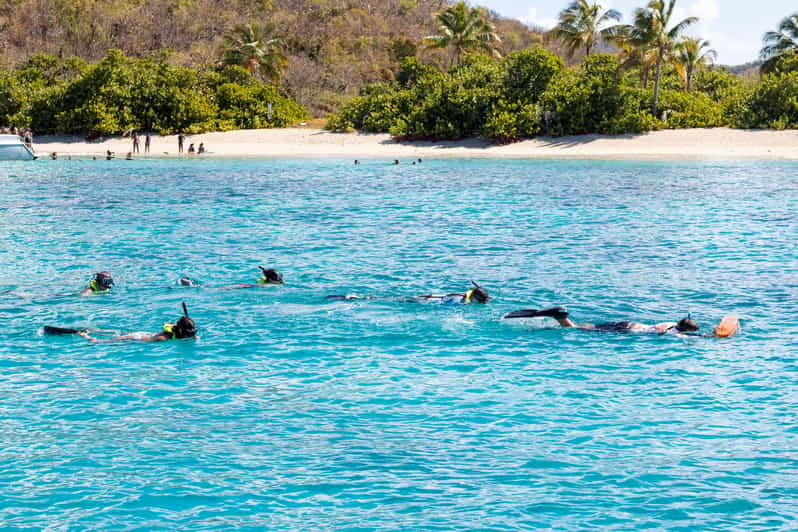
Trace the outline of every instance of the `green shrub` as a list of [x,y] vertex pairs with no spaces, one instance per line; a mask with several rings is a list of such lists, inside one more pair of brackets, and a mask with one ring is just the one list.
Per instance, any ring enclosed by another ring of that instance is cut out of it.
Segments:
[[[232,83],[225,83],[218,88],[216,94],[216,102],[219,108],[218,115],[220,120],[234,124],[239,128],[254,129],[272,127],[283,127],[307,118],[307,112],[295,102],[279,94],[276,88],[267,84],[253,87],[245,87]],[[269,113],[269,104],[271,104],[271,117]]]
[[786,74],[778,75],[764,75],[760,83],[756,85],[741,106],[735,117],[735,127],[764,129],[768,128],[779,129],[798,128],[798,71]]
[[482,136],[499,143],[508,143],[517,141],[525,137],[532,137],[539,134],[541,130],[540,112],[538,107],[534,104],[508,103],[501,100],[491,109],[487,116],[481,132]]
[[555,136],[595,133],[615,132],[616,125],[627,107],[635,117],[639,106],[639,101],[632,97],[636,92],[623,89],[616,76],[618,64],[614,57],[602,54],[589,56],[583,61],[582,68],[566,70],[554,76],[541,101],[541,107],[553,116],[548,128],[548,133]]
[[664,125],[669,129],[680,128],[700,128],[717,127],[725,125],[722,104],[699,92],[691,94],[681,91],[665,90],[660,93],[660,110],[668,115]]
[[[305,109],[270,85],[259,83],[240,67],[228,67],[199,74],[193,70],[171,66],[163,58],[132,59],[113,49],[102,61],[89,67],[77,59],[60,60],[40,54],[34,55],[15,72],[0,71],[0,121],[33,128],[38,133],[78,133],[119,134],[130,128],[170,133],[180,131],[192,133],[237,127],[281,127],[308,117]],[[268,118],[268,103],[272,103],[272,115]]]
[[503,59],[504,74],[502,79],[505,98],[511,101],[530,103],[537,103],[540,99],[554,75],[561,71],[565,67],[562,59],[550,52],[541,48],[532,48],[510,54]]

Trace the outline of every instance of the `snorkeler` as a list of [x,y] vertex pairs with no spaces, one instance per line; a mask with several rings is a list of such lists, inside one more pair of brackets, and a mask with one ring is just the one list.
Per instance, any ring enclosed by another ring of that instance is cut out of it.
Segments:
[[109,272],[105,271],[100,271],[102,272],[95,273],[92,279],[89,283],[88,286],[81,290],[78,295],[82,296],[86,296],[106,294],[110,293],[111,289],[115,285],[114,281]]
[[267,286],[280,285],[284,284],[282,274],[275,269],[271,268],[266,268],[258,266],[262,273],[261,277],[256,280],[257,284],[248,283],[221,286],[217,287],[210,287],[186,275],[181,276],[176,282],[176,286],[193,288],[200,287],[210,289],[224,290],[227,289],[252,288]]
[[[183,316],[174,323],[165,323],[162,330],[156,333],[138,332],[115,336],[109,339],[99,339],[90,335],[88,329],[73,329],[48,326],[44,326],[44,334],[57,335],[74,334],[93,342],[133,341],[150,342],[155,342],[176,339],[196,338],[197,329],[194,320],[189,317],[185,303],[183,303]],[[108,332],[106,331],[92,331],[95,332]]]
[[265,286],[284,285],[282,274],[275,269],[271,268],[265,268],[262,266],[258,266],[262,273],[261,277],[257,279],[257,284],[238,284],[225,286],[220,288],[227,289],[248,288],[252,288]]
[[182,275],[178,280],[176,284],[179,286],[190,287],[198,287],[202,284],[200,282],[185,275]]
[[451,305],[466,305],[472,303],[487,304],[491,298],[486,290],[474,281],[471,281],[473,287],[462,293],[436,294],[430,294],[417,296],[393,298],[382,298],[374,296],[342,295],[328,295],[325,299],[329,301],[373,300],[397,300],[405,302],[418,302],[434,304]]
[[485,304],[489,302],[490,297],[487,291],[474,281],[471,281],[473,288],[468,289],[463,293],[453,293],[442,295],[431,294],[412,297],[411,300],[416,301],[441,304],[446,305],[465,305],[473,303]]
[[[576,328],[589,331],[623,333],[636,333],[664,335],[668,334],[681,335],[696,335],[700,328],[697,322],[689,315],[678,322],[665,322],[649,325],[631,321],[622,321],[597,324],[576,324],[569,317],[568,311],[563,307],[553,307],[548,309],[540,310],[529,309],[510,312],[503,317],[507,319],[545,317],[553,318],[564,328]],[[715,328],[711,334],[705,335],[723,338],[731,336],[740,330],[739,321],[735,316],[726,316]]]

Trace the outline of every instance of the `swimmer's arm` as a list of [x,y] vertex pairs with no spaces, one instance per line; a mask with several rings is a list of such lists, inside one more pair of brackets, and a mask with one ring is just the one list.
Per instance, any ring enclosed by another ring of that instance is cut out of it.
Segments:
[[93,295],[93,291],[88,287],[87,287],[83,289],[77,294],[80,296],[89,296]]

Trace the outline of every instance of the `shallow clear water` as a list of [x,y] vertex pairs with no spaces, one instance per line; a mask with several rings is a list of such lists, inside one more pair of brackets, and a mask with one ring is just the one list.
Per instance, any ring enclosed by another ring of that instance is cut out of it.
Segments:
[[[117,530],[254,528],[283,529],[640,529],[795,529],[798,515],[798,216],[798,165],[790,163],[672,163],[513,161],[433,161],[394,167],[383,161],[255,161],[7,162],[0,167],[0,290],[14,291],[0,296],[0,520],[3,526]],[[689,311],[708,329],[726,313],[742,317],[743,334],[726,341],[599,334],[500,320],[507,310],[563,304],[581,321],[678,319]],[[75,337],[41,337],[42,324],[156,331],[178,315],[185,300],[202,331],[198,341],[93,345]],[[388,301],[326,302],[324,295],[353,293],[389,296],[465,290],[474,278],[496,298],[489,306],[447,307]],[[110,296],[83,298],[57,295],[76,291],[101,268],[111,270],[119,286]],[[284,288],[220,290],[211,287],[255,281],[258,263],[283,271]],[[204,281],[207,289],[177,289],[174,282],[184,272]]]

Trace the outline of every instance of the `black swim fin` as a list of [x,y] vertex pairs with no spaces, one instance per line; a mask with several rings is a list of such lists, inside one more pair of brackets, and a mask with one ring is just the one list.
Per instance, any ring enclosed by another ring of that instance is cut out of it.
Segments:
[[44,333],[48,335],[65,335],[76,334],[84,332],[88,332],[88,329],[83,329],[65,328],[50,326],[44,326]]
[[541,310],[533,309],[529,309],[514,311],[507,314],[502,318],[506,319],[523,318],[548,317],[558,319],[564,319],[569,316],[568,311],[563,307],[552,307],[552,308]]

